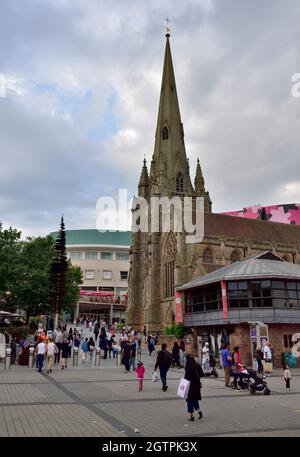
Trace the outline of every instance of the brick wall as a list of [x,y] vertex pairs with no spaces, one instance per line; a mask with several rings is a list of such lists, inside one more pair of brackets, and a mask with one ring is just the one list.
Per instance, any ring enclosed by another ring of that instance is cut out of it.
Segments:
[[[269,324],[269,335],[270,347],[274,354],[275,367],[280,368],[282,367],[282,352],[291,352],[292,348],[284,346],[284,335],[292,335],[296,333],[300,333],[300,323],[298,324]],[[300,367],[300,357],[299,355],[297,362],[299,369]]]
[[232,353],[234,346],[239,346],[240,350],[242,363],[250,367],[252,366],[251,350],[250,341],[250,334],[249,325],[241,325],[243,324],[234,326],[234,333],[230,334],[230,349]]

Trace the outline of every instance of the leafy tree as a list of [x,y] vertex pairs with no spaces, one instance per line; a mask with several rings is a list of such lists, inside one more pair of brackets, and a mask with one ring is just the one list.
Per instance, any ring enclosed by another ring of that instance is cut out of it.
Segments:
[[21,233],[15,229],[10,228],[6,230],[2,229],[2,224],[0,221],[0,297],[5,296],[6,292],[11,292],[12,286],[14,282],[15,278],[18,273],[20,258],[20,253],[22,248],[22,244],[20,241]]
[[77,266],[72,266],[70,260],[68,262],[68,266],[66,274],[65,287],[65,293],[63,306],[63,310],[68,312],[73,313],[75,304],[78,300],[80,295],[80,291],[79,287],[83,282],[83,274],[81,268]]
[[11,287],[12,295],[12,303],[17,307],[22,309],[26,312],[27,322],[29,317],[51,311],[50,302],[50,290],[49,277],[51,265],[54,254],[54,244],[52,236],[47,237],[28,238],[27,242],[23,243],[20,255],[19,269],[15,278],[14,282]]

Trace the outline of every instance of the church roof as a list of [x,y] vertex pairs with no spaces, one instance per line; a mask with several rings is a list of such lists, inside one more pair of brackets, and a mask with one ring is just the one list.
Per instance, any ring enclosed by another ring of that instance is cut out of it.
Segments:
[[211,273],[205,275],[199,278],[189,282],[177,288],[179,290],[184,290],[219,282],[223,280],[228,281],[253,279],[274,278],[300,280],[300,266],[283,260],[269,251],[267,251],[258,255],[246,258],[223,267]]
[[204,224],[204,236],[213,236],[218,237],[223,236],[226,238],[231,238],[244,241],[251,240],[254,242],[269,243],[273,242],[275,243],[287,245],[300,245],[300,227],[295,225],[258,220],[255,220],[220,214],[210,213],[205,213]]

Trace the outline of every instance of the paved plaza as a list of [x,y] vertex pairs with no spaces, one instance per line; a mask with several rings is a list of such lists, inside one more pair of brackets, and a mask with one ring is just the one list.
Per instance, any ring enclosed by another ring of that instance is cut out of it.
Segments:
[[175,368],[169,371],[167,392],[162,392],[160,382],[152,383],[151,375],[155,360],[154,353],[150,358],[144,349],[143,358],[146,368],[146,373],[143,392],[138,392],[135,372],[125,373],[123,366],[117,366],[115,359],[101,360],[101,367],[86,366],[70,367],[62,371],[56,364],[51,375],[47,375],[45,370],[40,374],[33,369],[13,365],[10,370],[4,370],[4,363],[0,363],[0,437],[100,437],[113,436],[117,437],[136,436],[156,437],[239,436],[300,436],[300,370],[292,370],[292,392],[286,392],[281,370],[276,370],[268,380],[271,391],[271,396],[265,396],[258,393],[251,397],[248,392],[238,392],[225,388],[221,370],[219,379],[203,378],[202,403],[203,421],[187,422],[186,403],[176,395],[178,384],[184,370]]

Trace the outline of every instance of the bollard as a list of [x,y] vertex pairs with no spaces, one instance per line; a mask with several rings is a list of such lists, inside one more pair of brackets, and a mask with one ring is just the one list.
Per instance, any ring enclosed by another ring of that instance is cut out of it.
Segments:
[[34,362],[34,354],[35,348],[31,346],[30,345],[29,352],[29,359],[28,366],[29,368],[33,368]]
[[73,366],[78,366],[78,347],[74,347],[73,350]]
[[100,366],[100,357],[101,349],[99,347],[97,348],[96,349],[95,362],[95,366]]
[[5,365],[5,369],[10,369],[11,361],[11,354],[12,350],[9,348],[6,349]]
[[118,349],[118,351],[116,359],[116,365],[119,366],[121,365],[121,353]]

